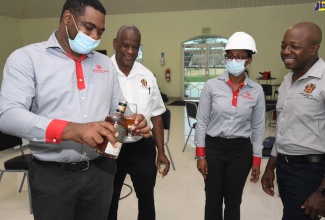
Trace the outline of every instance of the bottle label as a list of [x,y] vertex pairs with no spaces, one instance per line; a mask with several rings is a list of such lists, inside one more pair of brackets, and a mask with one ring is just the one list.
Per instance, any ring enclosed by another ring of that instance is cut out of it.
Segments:
[[105,153],[108,154],[116,156],[118,156],[121,148],[122,146],[123,140],[127,132],[127,129],[124,127],[115,123],[114,126],[119,135],[115,138],[115,139],[117,143],[117,147],[114,147],[109,141],[108,143],[105,150]]
[[161,162],[159,169],[158,173],[159,173],[158,175],[160,180],[161,179],[165,176],[163,176],[163,172],[164,172],[166,168],[166,164],[162,163]]
[[105,153],[108,154],[116,156],[118,156],[122,146],[122,143],[118,142],[117,143],[118,146],[116,147],[114,147],[109,141],[105,150]]
[[166,168],[166,164],[162,163],[161,162],[159,169],[159,173],[162,174],[165,170]]
[[122,126],[117,124],[116,122],[114,125],[114,126],[118,133],[119,134],[116,138],[116,142],[124,143],[123,142],[123,140],[126,135],[127,131],[127,129],[126,128]]

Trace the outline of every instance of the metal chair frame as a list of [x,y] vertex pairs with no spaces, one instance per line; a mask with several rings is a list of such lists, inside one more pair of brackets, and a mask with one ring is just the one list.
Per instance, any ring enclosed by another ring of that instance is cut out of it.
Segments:
[[32,199],[30,185],[28,179],[28,170],[27,170],[23,167],[20,169],[16,169],[6,168],[6,165],[10,165],[8,164],[13,160],[18,160],[22,162],[20,163],[28,164],[31,159],[32,155],[30,154],[25,154],[23,148],[24,148],[29,145],[22,145],[22,138],[21,138],[14,136],[5,134],[1,132],[0,133],[0,151],[1,151],[19,146],[21,153],[21,155],[17,156],[5,161],[4,164],[5,169],[0,169],[0,181],[1,181],[3,174],[7,172],[21,172],[23,173],[23,177],[19,188],[19,192],[21,192],[26,178],[27,176],[27,181],[28,193],[29,199],[30,213],[33,214],[32,205]]
[[190,131],[184,145],[182,152],[184,152],[193,129],[195,129],[196,124],[197,124],[196,122],[194,123],[191,122],[191,119],[197,120],[196,117],[197,111],[197,107],[198,107],[197,103],[188,101],[186,103],[185,101],[186,112],[187,114],[188,124],[190,127]]

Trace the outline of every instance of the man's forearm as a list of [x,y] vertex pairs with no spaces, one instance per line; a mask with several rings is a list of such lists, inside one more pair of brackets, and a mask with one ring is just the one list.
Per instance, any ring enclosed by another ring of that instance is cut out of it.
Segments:
[[266,166],[265,170],[270,170],[274,171],[276,167],[277,157],[273,156],[270,156],[270,157]]
[[152,130],[153,136],[156,143],[156,148],[157,146],[158,155],[159,153],[163,153],[165,152],[164,149],[164,138],[163,134],[164,136],[163,132],[158,132],[153,129]]

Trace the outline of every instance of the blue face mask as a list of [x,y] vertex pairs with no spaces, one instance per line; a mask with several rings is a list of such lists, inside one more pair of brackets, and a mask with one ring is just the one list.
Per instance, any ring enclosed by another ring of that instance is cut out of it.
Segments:
[[245,60],[243,60],[239,62],[238,62],[234,59],[231,61],[227,61],[226,68],[229,74],[230,73],[232,75],[236,77],[240,75],[246,68],[245,67]]
[[88,54],[98,46],[100,42],[100,40],[96,40],[92,38],[80,31],[79,31],[77,27],[73,16],[72,16],[75,26],[78,32],[75,38],[76,39],[71,40],[68,34],[67,27],[66,25],[66,30],[68,37],[69,44],[72,50],[77,53],[80,54]]

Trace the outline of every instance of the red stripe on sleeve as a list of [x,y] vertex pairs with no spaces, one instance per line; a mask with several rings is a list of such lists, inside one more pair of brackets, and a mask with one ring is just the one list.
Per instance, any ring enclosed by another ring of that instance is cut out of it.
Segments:
[[206,152],[205,147],[196,147],[196,156],[206,156]]
[[45,141],[49,143],[59,144],[62,140],[63,139],[61,139],[64,128],[71,122],[60,120],[55,119],[51,121],[46,130],[46,134]]
[[253,166],[260,166],[261,164],[261,157],[259,157],[253,156]]

